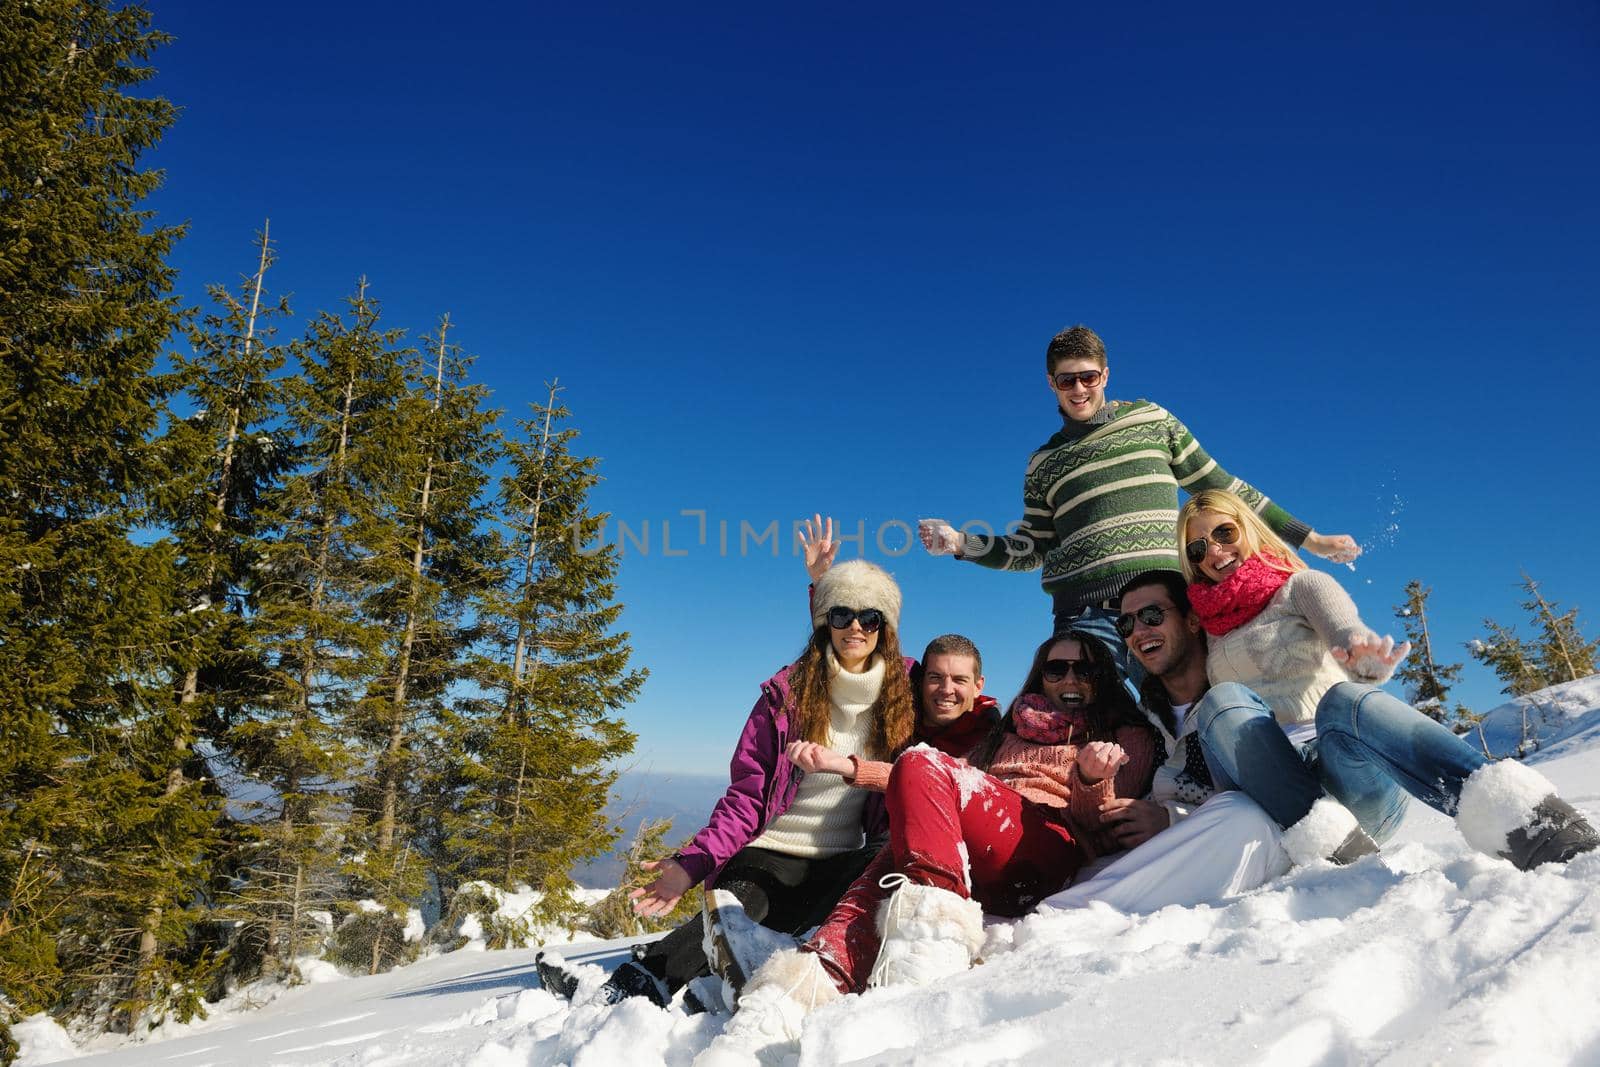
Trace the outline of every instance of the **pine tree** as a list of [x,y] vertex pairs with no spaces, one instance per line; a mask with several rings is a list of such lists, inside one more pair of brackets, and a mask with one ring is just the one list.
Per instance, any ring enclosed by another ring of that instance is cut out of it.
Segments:
[[1538,583],[1523,571],[1523,588],[1529,596],[1522,606],[1530,612],[1539,634],[1535,653],[1542,671],[1552,684],[1576,680],[1594,674],[1596,670],[1596,654],[1600,647],[1600,640],[1586,641],[1578,627],[1576,609],[1558,615],[1558,605],[1545,599]]
[[[141,6],[96,0],[40,0],[0,14],[0,47],[6,74],[0,101],[0,478],[0,756],[0,985],[15,1010],[97,1015],[108,1001],[122,1002],[125,1023],[156,986],[176,976],[177,958],[164,953],[186,939],[185,911],[200,878],[198,845],[213,815],[201,797],[167,791],[170,755],[186,729],[167,682],[177,596],[173,547],[133,540],[160,472],[152,442],[167,384],[154,371],[161,348],[180,320],[167,258],[180,230],[158,224],[141,204],[162,179],[140,163],[173,120],[169,102],[131,95],[153,72],[144,62],[165,41]],[[163,952],[140,952],[147,935]]]
[[[208,288],[215,309],[189,327],[190,355],[174,354],[175,378],[190,409],[170,414],[168,428],[159,443],[166,480],[157,494],[156,518],[169,534],[178,552],[177,583],[182,604],[177,639],[171,647],[177,729],[167,761],[165,797],[195,792],[216,775],[212,765],[226,747],[226,727],[263,676],[259,660],[250,654],[247,590],[260,554],[261,531],[258,515],[261,499],[293,457],[273,428],[278,388],[274,376],[285,360],[285,348],[272,344],[273,318],[289,314],[286,302],[262,307],[265,277],[274,260],[267,226],[258,235],[255,273],[245,277],[238,295],[217,284]],[[160,907],[150,909],[139,951],[147,966],[161,946],[155,931],[165,916]]]
[[1457,682],[1462,664],[1442,664],[1436,661],[1427,612],[1427,601],[1432,591],[1418,580],[1411,580],[1405,588],[1406,601],[1394,609],[1412,649],[1406,660],[1395,672],[1395,678],[1405,686],[1407,697],[1412,706],[1437,721],[1451,725],[1463,723],[1470,725],[1473,719],[1472,713],[1459,704],[1451,711],[1448,700],[1450,687]]
[[558,404],[559,387],[551,383],[547,403],[533,406],[533,418],[516,423],[525,437],[506,442],[509,471],[502,481],[500,503],[507,565],[503,584],[479,603],[478,616],[488,629],[479,685],[488,694],[459,700],[454,721],[462,745],[473,754],[456,811],[445,820],[453,868],[460,879],[479,878],[506,888],[525,883],[544,891],[543,918],[557,918],[569,907],[572,865],[604,852],[617,835],[603,813],[615,775],[608,765],[633,747],[634,736],[614,713],[637,694],[645,672],[629,669],[628,633],[614,630],[623,606],[614,602],[615,549],[583,552],[607,516],[589,511],[587,496],[598,480],[595,460],[571,452],[577,431],[560,425],[571,413]]
[[1530,693],[1552,684],[1541,663],[1535,649],[1515,634],[1514,629],[1504,627],[1492,620],[1484,619],[1484,626],[1488,632],[1485,637],[1468,642],[1467,647],[1472,657],[1490,668],[1504,684],[1501,691],[1515,697]]
[[398,331],[380,329],[380,312],[363,279],[348,303],[348,318],[321,312],[297,355],[300,374],[284,380],[285,416],[302,462],[262,503],[274,536],[263,545],[253,584],[255,650],[264,666],[263,690],[230,734],[230,744],[246,770],[270,790],[246,861],[242,888],[229,901],[230,911],[259,935],[268,968],[289,971],[293,961],[324,934],[338,881],[336,870],[348,802],[346,784],[358,757],[345,730],[356,703],[381,667],[385,633],[360,610],[372,582],[353,531],[373,522],[377,484],[384,478],[394,437],[390,428],[407,394]]
[[[356,794],[360,858],[349,866],[355,896],[370,896],[402,920],[410,903],[422,894],[427,871],[416,851],[425,793],[422,755],[448,694],[464,679],[473,629],[468,603],[486,584],[487,539],[480,531],[479,501],[493,458],[493,413],[482,408],[488,391],[465,381],[470,363],[448,339],[451,323],[446,315],[422,357],[411,362],[408,397],[386,428],[388,463],[385,476],[374,483],[376,508],[352,533],[362,546],[369,580],[362,611],[389,635],[383,651],[385,666],[355,710],[352,722],[373,753]],[[450,776],[450,749],[434,748],[433,779]],[[373,941],[370,968],[376,970],[390,956],[381,936]]]

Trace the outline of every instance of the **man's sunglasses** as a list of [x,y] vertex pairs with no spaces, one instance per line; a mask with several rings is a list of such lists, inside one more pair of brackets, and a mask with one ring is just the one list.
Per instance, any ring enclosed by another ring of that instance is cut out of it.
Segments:
[[1146,605],[1135,612],[1120,614],[1115,621],[1115,627],[1118,634],[1125,639],[1131,637],[1135,628],[1136,621],[1153,628],[1163,624],[1167,609],[1158,605]]
[[1226,546],[1235,544],[1239,536],[1239,527],[1230,523],[1222,523],[1213,528],[1208,538],[1202,537],[1191,540],[1185,546],[1186,557],[1192,564],[1198,564],[1203,561],[1207,553],[1209,543]]
[[839,630],[848,629],[852,622],[858,622],[863,632],[873,633],[879,630],[884,620],[884,614],[876,609],[855,610],[845,607],[833,607],[828,611],[827,620],[831,628]]
[[1056,389],[1065,391],[1073,387],[1074,383],[1080,384],[1086,388],[1092,389],[1098,385],[1103,377],[1104,371],[1100,370],[1091,370],[1076,372],[1059,372],[1052,377]]
[[1082,680],[1092,680],[1095,673],[1095,666],[1093,662],[1086,660],[1050,659],[1043,664],[1042,671],[1043,679],[1052,683],[1061,681],[1071,674]]

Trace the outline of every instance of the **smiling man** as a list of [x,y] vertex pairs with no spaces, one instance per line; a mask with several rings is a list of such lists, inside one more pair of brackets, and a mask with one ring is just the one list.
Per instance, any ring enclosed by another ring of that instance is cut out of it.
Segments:
[[[1000,716],[996,699],[982,694],[984,683],[981,655],[973,642],[961,634],[945,634],[931,640],[925,649],[921,663],[913,669],[913,683],[917,693],[918,719],[911,743],[924,743],[959,759],[968,755],[987,735]],[[854,786],[881,792],[886,788],[892,763],[841,756],[824,747],[806,742],[793,742],[789,747],[789,756],[803,771],[838,774]]]
[[958,531],[941,520],[923,520],[919,534],[925,548],[933,555],[951,555],[995,569],[1019,571],[1041,568],[1043,589],[1052,597],[1056,632],[1077,626],[1107,640],[1127,675],[1126,650],[1114,628],[1117,590],[1132,577],[1149,569],[1180,570],[1174,534],[1180,488],[1191,494],[1207,488],[1228,488],[1248,501],[1275,532],[1291,543],[1337,563],[1355,559],[1360,549],[1349,535],[1320,535],[1258,491],[1225,471],[1172,413],[1146,400],[1106,400],[1110,371],[1103,342],[1093,330],[1079,324],[1054,336],[1046,351],[1047,380],[1063,426],[1030,457],[1024,478],[1023,515],[1011,534],[992,537]]
[[[1073,908],[1099,901],[1131,913],[1148,913],[1167,906],[1221,901],[1239,895],[1288,870],[1290,858],[1282,845],[1282,829],[1257,801],[1234,785],[1216,783],[1196,727],[1208,699],[1231,701],[1254,699],[1241,685],[1210,690],[1206,673],[1206,638],[1190,606],[1181,573],[1157,569],[1134,577],[1120,591],[1121,612],[1114,624],[1132,656],[1146,672],[1140,702],[1161,728],[1168,759],[1156,769],[1150,792],[1142,799],[1113,799],[1101,805],[1101,820],[1126,852],[1046,901],[1052,907]],[[1301,790],[1306,808],[1320,795],[1320,786],[1303,770],[1284,783],[1284,790]]]

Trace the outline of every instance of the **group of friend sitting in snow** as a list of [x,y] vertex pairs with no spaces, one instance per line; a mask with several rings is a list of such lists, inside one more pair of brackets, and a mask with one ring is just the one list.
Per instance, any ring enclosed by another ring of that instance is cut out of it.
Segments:
[[[1042,569],[1056,620],[1006,713],[986,695],[980,651],[960,634],[934,638],[917,663],[899,649],[901,590],[883,569],[861,560],[835,564],[831,523],[809,522],[803,542],[812,583],[811,632],[800,658],[764,684],[731,759],[731,783],[703,829],[634,894],[640,914],[665,914],[697,883],[763,926],[804,940],[770,956],[739,990],[736,1013],[701,1061],[739,1063],[792,1050],[812,1009],[873,985],[933,983],[970,967],[984,946],[984,918],[1104,902],[1129,913],[1229,899],[1307,862],[1347,863],[1378,850],[1402,821],[1409,796],[1453,817],[1470,846],[1524,868],[1565,861],[1600,844],[1600,836],[1537,771],[1515,761],[1491,761],[1443,726],[1379,688],[1410,649],[1365,627],[1352,600],[1330,576],[1307,568],[1296,547],[1340,563],[1360,553],[1351,537],[1319,534],[1219,466],[1169,412],[1146,401],[1107,401],[1104,343],[1082,325],[1054,337],[1045,362],[1063,427],[1029,458],[1022,520],[1005,536],[966,535],[935,519],[921,524],[927,550],[1007,570]],[[697,976],[738,971],[736,955],[699,917],[647,946],[594,992],[605,1001],[641,995],[663,1005]],[[539,962],[546,987],[571,996],[580,983],[553,955]]]

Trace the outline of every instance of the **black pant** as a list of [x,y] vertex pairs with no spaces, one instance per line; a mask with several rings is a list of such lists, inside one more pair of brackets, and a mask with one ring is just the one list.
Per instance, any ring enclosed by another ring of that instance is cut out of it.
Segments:
[[[751,919],[772,929],[799,937],[819,924],[881,849],[881,842],[826,858],[797,857],[757,847],[746,847],[731,858],[716,877],[716,888],[734,893]],[[703,950],[703,917],[695,916],[650,945],[639,962],[662,980],[672,992],[710,970]]]

